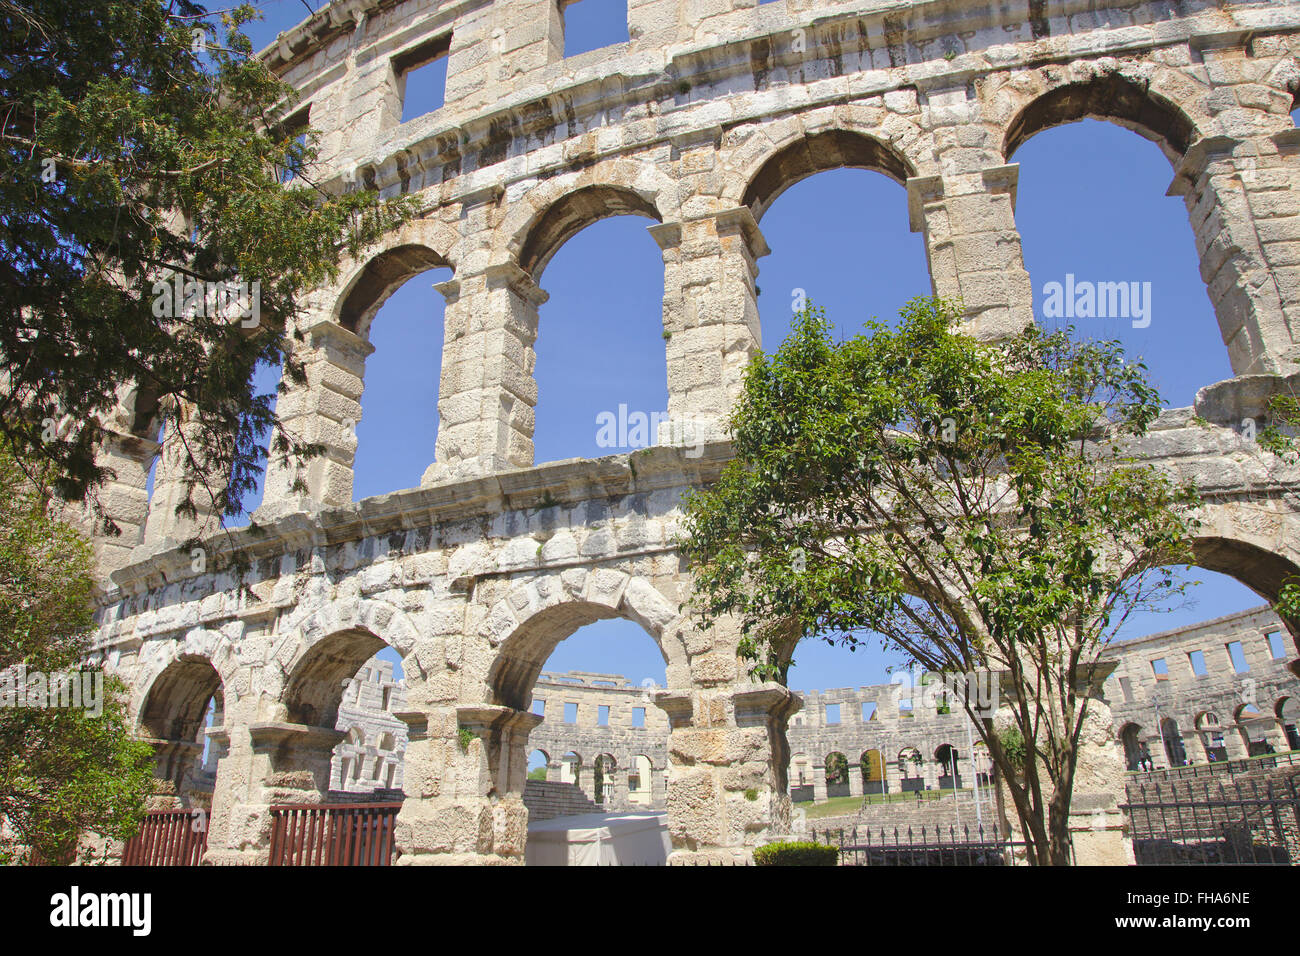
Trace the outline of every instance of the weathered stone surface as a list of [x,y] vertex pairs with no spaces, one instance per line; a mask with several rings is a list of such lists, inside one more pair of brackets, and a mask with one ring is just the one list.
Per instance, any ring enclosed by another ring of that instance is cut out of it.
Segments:
[[[308,382],[281,398],[287,427],[327,449],[301,471],[271,462],[259,533],[214,534],[176,519],[171,507],[185,475],[165,442],[153,500],[142,493],[157,446],[157,407],[126,389],[104,452],[119,474],[104,498],[124,535],[96,541],[105,583],[96,652],[130,684],[137,716],[163,700],[189,736],[213,692],[222,705],[209,851],[213,861],[248,862],[265,856],[270,802],[323,798],[345,682],[386,643],[404,656],[407,795],[397,829],[403,863],[519,861],[531,692],[554,645],[591,620],[620,614],[643,625],[666,659],[668,692],[654,699],[671,723],[666,795],[679,861],[744,860],[785,797],[785,767],[770,768],[752,801],[750,768],[785,753],[790,701],[747,688],[729,630],[699,634],[680,614],[691,583],[672,547],[682,493],[712,480],[729,453],[721,426],[760,334],[755,300],[763,214],[781,192],[808,174],[845,165],[876,169],[908,189],[910,226],[924,236],[935,290],[963,298],[972,332],[1000,336],[1032,320],[1033,302],[1015,223],[1016,148],[1043,128],[1087,117],[1107,118],[1150,137],[1170,159],[1233,370],[1245,380],[1203,393],[1197,412],[1166,415],[1136,453],[1200,484],[1205,497],[1197,560],[1272,597],[1300,560],[1293,490],[1300,474],[1278,466],[1245,438],[1241,412],[1286,389],[1300,357],[1293,332],[1300,320],[1300,142],[1288,113],[1300,79],[1300,4],[1129,3],[1079,17],[1072,7],[920,0],[903,10],[869,0],[834,5],[630,2],[628,43],[565,60],[560,5],[534,0],[498,0],[486,5],[354,0],[330,5],[281,37],[263,56],[303,97],[320,137],[326,187],[364,180],[386,194],[419,193],[429,211],[378,244],[309,297],[299,342]],[[643,215],[662,252],[669,419],[660,426],[666,447],[595,460],[534,465],[535,340],[548,260],[573,233],[606,214]],[[435,265],[449,267],[437,445],[420,487],[352,503],[352,466],[373,314],[404,280]],[[402,124],[403,70],[443,51],[449,60],[445,106]],[[222,640],[190,653],[212,672],[172,671],[193,634],[220,633]],[[232,548],[251,562],[242,582],[223,568]],[[193,530],[207,535],[200,559],[175,545]]]

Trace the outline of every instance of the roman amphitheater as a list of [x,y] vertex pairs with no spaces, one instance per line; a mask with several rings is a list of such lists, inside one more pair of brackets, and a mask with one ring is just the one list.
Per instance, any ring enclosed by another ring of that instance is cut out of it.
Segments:
[[[263,55],[301,94],[300,118],[318,129],[331,186],[423,195],[429,212],[369,251],[312,300],[299,344],[309,381],[279,401],[289,428],[328,447],[300,476],[272,464],[255,534],[177,517],[178,456],[158,446],[156,410],[139,394],[125,400],[104,455],[118,475],[103,497],[123,535],[97,541],[104,579],[96,653],[129,684],[140,730],[158,749],[160,801],[187,807],[198,754],[206,747],[215,773],[204,863],[255,864],[269,860],[274,805],[322,803],[344,775],[388,786],[389,764],[375,739],[338,729],[359,671],[385,646],[402,658],[404,751],[395,839],[398,864],[522,862],[528,837],[527,757],[553,729],[533,709],[549,654],[580,626],[616,615],[638,623],[659,646],[667,685],[641,694],[658,744],[613,757],[650,759],[652,780],[636,782],[666,809],[674,863],[747,862],[754,846],[791,829],[792,788],[818,783],[826,753],[885,748],[862,732],[862,703],[876,703],[879,725],[904,720],[858,690],[799,697],[778,683],[753,683],[737,661],[733,629],[699,630],[681,611],[691,580],[673,545],[682,493],[714,478],[730,453],[720,426],[760,337],[756,293],[765,212],[785,188],[818,171],[844,166],[881,171],[907,193],[911,229],[923,237],[935,292],[963,300],[972,332],[995,337],[1033,320],[1033,300],[1016,224],[1017,148],[1043,129],[1089,117],[1111,121],[1157,144],[1169,161],[1170,193],[1182,197],[1234,377],[1202,387],[1194,406],[1165,412],[1136,452],[1202,489],[1197,565],[1232,576],[1269,602],[1300,565],[1297,473],[1250,440],[1271,395],[1300,386],[1300,133],[1290,117],[1300,90],[1300,3],[1257,0],[1050,0],[628,1],[628,42],[565,60],[562,4],[552,0],[338,0],[285,34]],[[564,242],[598,218],[640,214],[661,249],[669,419],[655,448],[593,460],[534,462],[534,350],[548,262]],[[353,502],[352,471],[372,318],[394,288],[430,266],[449,266],[436,444],[420,487]],[[1161,721],[1172,716],[1186,748],[1250,748],[1228,688],[1222,703],[1142,714],[1148,695],[1109,694],[1086,738],[1072,826],[1079,863],[1131,861],[1120,804],[1126,743],[1161,755]],[[406,74],[439,56],[448,59],[445,105],[426,116],[401,123]],[[1163,635],[1134,650],[1114,680],[1151,681],[1157,653],[1181,681],[1179,639]],[[911,741],[936,786],[939,746],[968,749],[930,728]],[[1300,622],[1280,625],[1281,662],[1294,670]],[[1260,680],[1257,724],[1285,716]],[[562,779],[565,759],[556,740],[548,771]],[[615,773],[611,799],[626,800],[632,785]],[[236,551],[250,564],[241,581],[228,568]],[[179,545],[197,531],[206,536],[200,553]],[[1261,631],[1248,617],[1213,626]],[[1285,720],[1263,733],[1280,747]]]

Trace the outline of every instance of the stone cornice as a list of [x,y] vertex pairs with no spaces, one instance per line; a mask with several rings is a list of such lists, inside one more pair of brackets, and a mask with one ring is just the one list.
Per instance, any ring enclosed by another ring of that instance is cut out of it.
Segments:
[[[576,505],[589,500],[703,485],[715,479],[730,455],[730,443],[716,442],[705,445],[699,458],[688,457],[682,448],[658,446],[600,459],[572,459],[478,477],[457,479],[370,498],[347,506],[286,514],[260,526],[216,533],[203,539],[208,552],[207,568],[224,567],[236,553],[251,561],[283,555],[285,551],[331,545],[412,528],[488,519],[503,512]],[[194,577],[189,550],[177,548],[159,552],[111,573],[113,587],[104,595],[103,604],[113,604],[127,596]]]
[[[694,134],[690,120],[674,123],[667,118],[713,101],[678,93],[679,84],[689,76],[693,89],[712,84],[727,90],[728,81],[753,69],[756,44],[764,46],[773,66],[805,65],[819,58],[786,50],[790,43],[773,41],[810,28],[857,38],[854,46],[836,46],[836,56],[886,48],[900,15],[912,18],[901,27],[904,47],[931,39],[922,23],[939,36],[955,32],[952,1],[871,3],[864,9],[839,10],[808,22],[802,13],[791,14],[775,29],[766,16],[757,20],[754,32],[723,44],[670,47],[665,51],[635,49],[609,58],[601,76],[565,81],[565,60],[527,76],[493,108],[468,111],[450,102],[445,121],[416,133],[401,126],[386,131],[371,147],[378,155],[339,157],[341,167],[374,166],[380,191],[396,186],[400,178],[393,157],[401,153],[416,157],[418,168],[432,168],[476,154],[505,128],[513,139],[541,136],[558,128],[560,115],[571,126],[623,102],[655,102],[664,121],[656,134],[638,146],[644,148]],[[942,88],[1003,69],[1026,67],[1082,57],[1115,56],[1215,35],[1225,27],[1222,10],[1208,8],[1166,24],[1152,37],[1133,36],[1133,30],[1105,26],[1059,38],[1079,45],[1079,49],[1048,54],[1027,43],[1024,54],[997,64],[963,62],[976,53],[962,54],[949,62],[940,57],[898,65],[903,78],[867,84],[857,95],[866,96],[908,85]],[[1300,4],[1291,3],[1267,18],[1248,8],[1233,12],[1237,19],[1261,21],[1248,29],[1273,32],[1300,32]],[[1024,22],[1023,7],[994,7],[972,2],[966,12],[972,30]],[[450,204],[486,186],[476,169],[456,177],[465,190],[454,189],[442,198]],[[727,126],[772,113],[769,104],[749,109],[728,91],[734,113]],[[815,93],[798,107],[802,110],[848,101],[843,89]],[[1052,7],[1053,21],[1074,12],[1096,14],[1097,4],[1078,0]],[[712,117],[699,124],[706,131],[717,125]],[[626,148],[610,147],[605,154],[620,155]],[[564,105],[561,110],[542,108],[547,103]],[[1115,9],[1131,9],[1131,4],[1116,3]],[[1007,46],[1017,41],[1008,33]]]

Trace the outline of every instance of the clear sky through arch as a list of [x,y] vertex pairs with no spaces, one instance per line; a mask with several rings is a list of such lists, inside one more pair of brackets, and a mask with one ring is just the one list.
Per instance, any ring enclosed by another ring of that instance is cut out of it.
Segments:
[[[1074,320],[1078,335],[1119,338],[1134,356],[1143,356],[1169,405],[1190,405],[1198,388],[1232,375],[1200,269],[1183,199],[1164,195],[1174,171],[1156,145],[1114,124],[1089,120],[1047,130],[1029,139],[1010,160],[1019,165],[1016,219],[1034,292],[1035,317],[1043,323],[1043,288],[1069,274],[1081,280],[1151,283],[1151,322],[1135,329],[1130,320]],[[539,280],[552,299],[540,309],[536,461],[612,453],[596,444],[596,416],[623,403],[648,412],[665,408],[661,252],[646,232],[649,219],[618,217],[589,226],[562,247]],[[856,334],[869,317],[891,322],[906,299],[931,292],[922,236],[909,230],[905,189],[877,173],[853,169],[822,172],[795,184],[778,198],[759,225],[773,253],[758,260],[763,346],[774,350],[788,330],[796,288],[827,309],[840,335]],[[368,362],[355,489],[358,497],[413,487],[433,458],[438,376],[432,349],[441,349],[441,301],[435,333],[428,309],[429,280],[418,276],[393,295],[374,324],[376,355]],[[663,662],[651,639],[633,622],[613,620],[590,625],[559,646],[545,667],[621,673],[633,681],[664,678]],[[900,662],[871,643],[855,652],[806,640],[796,651],[789,684],[799,690],[888,683],[888,665]],[[1193,569],[1195,604],[1165,615],[1142,615],[1124,629],[1126,638],[1193,623],[1264,603],[1232,578]],[[248,29],[259,50],[304,18],[301,0],[271,0],[260,5],[269,19]],[[567,37],[586,50],[627,39],[599,16],[609,34]],[[585,31],[587,16],[574,16],[569,29]]]

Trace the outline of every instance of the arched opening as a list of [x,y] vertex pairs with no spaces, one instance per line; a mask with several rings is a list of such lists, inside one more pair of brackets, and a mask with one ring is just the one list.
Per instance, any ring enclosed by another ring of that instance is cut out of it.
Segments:
[[920,751],[914,747],[905,747],[898,752],[897,760],[902,793],[920,791],[925,789],[925,783],[923,775],[923,759]]
[[849,766],[847,758],[842,752],[832,751],[825,756],[824,769],[828,798],[849,796]]
[[1100,93],[1093,86],[1067,87],[1034,102],[1013,125],[1008,136],[1008,154],[1020,146],[1016,214],[1039,325],[1052,330],[1073,326],[1076,338],[1120,340],[1130,361],[1144,361],[1161,396],[1174,408],[1192,405],[1198,388],[1233,376],[1230,338],[1238,333],[1238,325],[1221,325],[1200,270],[1200,255],[1183,199],[1166,195],[1173,161],[1185,150],[1191,126],[1180,116],[1145,105],[1153,101],[1117,80]]
[[762,234],[772,252],[763,259],[758,299],[763,349],[773,353],[788,336],[792,317],[802,310],[807,299],[825,309],[838,334],[845,337],[863,332],[863,323],[874,318],[890,324],[908,299],[932,292],[923,236],[910,231],[905,182],[913,173],[903,158],[879,141],[857,133],[833,130],[802,139],[771,157],[752,178],[742,200],[761,223]]
[[861,754],[859,765],[861,770],[864,793],[869,796],[882,794],[886,792],[887,781],[884,757],[879,749],[869,749]]
[[962,785],[960,770],[958,763],[959,754],[956,748],[946,743],[939,746],[934,753],[934,760],[940,771],[938,785],[940,790],[951,790],[960,789]]
[[408,728],[395,714],[403,712],[405,704],[405,688],[400,655],[386,644],[378,653],[368,658],[345,683],[342,691],[335,728],[349,734],[334,750],[331,763],[331,790],[372,795],[379,791],[401,791]]
[[1107,120],[1135,132],[1156,144],[1172,166],[1186,153],[1196,134],[1192,122],[1176,106],[1149,90],[1113,73],[1083,82],[1062,85],[1030,102],[1008,126],[1003,145],[1003,154],[1009,162],[1026,141],[1044,130],[1088,119]]
[[629,770],[627,780],[627,799],[630,804],[641,806],[650,806],[656,801],[653,792],[653,779],[654,767],[651,758],[645,754],[638,754],[633,757],[633,763]]
[[1163,748],[1170,767],[1177,767],[1184,766],[1187,762],[1186,753],[1182,737],[1176,720],[1171,717],[1166,717],[1161,720],[1160,727]]
[[[1259,720],[1258,709],[1244,711],[1238,706],[1257,681],[1288,681],[1290,655],[1280,655],[1269,641],[1280,643],[1287,626],[1262,599],[1274,601],[1283,580],[1293,572],[1291,562],[1258,546],[1231,537],[1206,536],[1193,541],[1196,565],[1163,569],[1186,587],[1182,594],[1167,593],[1135,607],[1117,631],[1105,654],[1118,665],[1107,681],[1105,695],[1118,720],[1152,729],[1141,738],[1135,758],[1133,742],[1122,738],[1128,769],[1223,764],[1254,754],[1272,752],[1282,746],[1284,736],[1272,714]],[[1186,728],[1194,728],[1193,746],[1185,739]]]
[[1253,757],[1271,754],[1276,752],[1273,741],[1269,732],[1273,729],[1274,722],[1271,716],[1264,715],[1256,705],[1248,703],[1238,707],[1234,713],[1236,727],[1246,747],[1247,756]]
[[1300,750],[1300,701],[1293,697],[1287,696],[1278,700],[1275,706],[1275,713],[1288,749],[1293,751]]
[[[399,654],[371,631],[358,627],[335,632],[315,642],[290,670],[281,699],[283,720],[254,728],[254,749],[269,753],[276,771],[295,781],[306,802],[366,800],[380,798],[401,800],[401,767],[406,743],[406,728],[383,703],[400,713],[404,696]],[[392,748],[380,745],[389,734]]]
[[528,767],[527,780],[542,783],[549,779],[550,767],[550,757],[544,750],[536,749],[530,752],[528,760]]
[[595,802],[603,808],[611,808],[619,802],[615,796],[616,782],[615,775],[618,769],[616,759],[611,754],[599,754],[593,764],[593,790]]
[[[522,798],[529,811],[529,836],[524,855],[528,863],[555,862],[555,853],[572,853],[571,865],[581,861],[578,832],[594,827],[608,827],[619,845],[619,830],[631,826],[629,814],[642,814],[641,827],[662,825],[664,858],[667,854],[666,791],[668,717],[654,702],[654,692],[667,684],[669,656],[657,635],[607,605],[580,601],[552,606],[533,615],[502,644],[488,677],[495,702],[542,718],[527,734],[527,742],[511,745],[533,750]],[[539,787],[546,754],[561,754],[557,773],[548,774],[545,792]],[[645,813],[659,814],[658,822],[644,823]],[[498,793],[510,785],[497,776]],[[558,848],[568,832],[572,845]]]
[[664,267],[662,253],[646,228],[646,218],[658,223],[660,216],[652,204],[634,192],[610,187],[591,187],[568,194],[538,219],[521,246],[520,263],[550,296],[539,309],[535,350],[537,401],[533,434],[534,459],[540,462],[623,453],[658,443],[658,424],[666,420],[668,403],[666,343],[663,324]]
[[1201,741],[1207,763],[1212,763],[1228,761],[1229,757],[1223,730],[1218,714],[1208,711],[1203,711],[1195,717],[1195,726]]
[[1134,723],[1127,723],[1120,730],[1120,739],[1124,749],[1126,768],[1130,771],[1137,771],[1146,769],[1145,745],[1142,740],[1140,726]]
[[160,783],[159,797],[183,807],[210,808],[218,761],[226,752],[224,740],[217,735],[224,725],[224,689],[219,674],[206,657],[181,656],[166,667],[155,679],[145,697],[140,711],[139,730],[155,747],[157,759],[155,773]]
[[354,396],[342,394],[336,404],[339,408],[340,454],[352,471],[351,501],[418,486],[433,460],[439,422],[438,405],[444,334],[445,297],[434,286],[453,277],[449,265],[441,255],[424,245],[408,244],[392,248],[371,259],[354,279],[339,302],[338,324],[362,340],[353,359],[357,375],[364,367],[363,392]]
[[574,751],[570,751],[562,757],[560,771],[560,783],[573,786],[587,796],[590,788],[583,774],[584,767],[581,755]]

